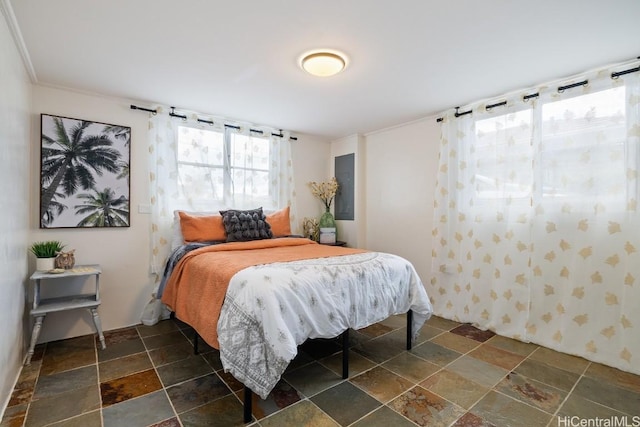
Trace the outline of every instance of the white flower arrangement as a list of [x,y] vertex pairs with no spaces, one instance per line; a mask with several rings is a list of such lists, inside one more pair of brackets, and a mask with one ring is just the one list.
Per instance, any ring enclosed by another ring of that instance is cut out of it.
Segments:
[[329,181],[317,183],[318,182],[309,182],[310,189],[313,195],[321,200],[325,206],[327,210],[329,210],[337,192],[339,186],[336,178],[332,177]]

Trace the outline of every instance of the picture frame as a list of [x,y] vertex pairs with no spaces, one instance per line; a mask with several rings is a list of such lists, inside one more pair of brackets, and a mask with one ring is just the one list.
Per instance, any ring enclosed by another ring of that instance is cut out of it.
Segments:
[[131,127],[46,114],[41,114],[40,177],[40,228],[77,228],[130,227],[130,155]]

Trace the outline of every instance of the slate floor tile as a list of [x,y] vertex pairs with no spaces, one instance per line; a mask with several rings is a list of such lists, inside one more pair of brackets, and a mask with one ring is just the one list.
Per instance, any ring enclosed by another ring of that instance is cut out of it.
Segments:
[[460,406],[463,408],[468,409],[478,402],[489,390],[489,388],[476,383],[454,372],[445,369],[431,376],[419,384],[424,388],[431,391]]
[[145,351],[118,359],[111,360],[97,364],[101,383],[111,380],[129,375],[135,373],[151,369],[153,367],[149,356]]
[[484,331],[477,328],[472,325],[468,324],[463,324],[451,330],[451,332],[479,342],[484,342],[486,341],[495,335],[495,333],[489,330]]
[[377,400],[348,382],[343,382],[312,397],[310,400],[341,425],[349,425],[375,409],[382,405]]
[[516,367],[514,371],[526,377],[535,379],[541,382],[566,391],[570,391],[576,383],[580,377],[578,374],[570,372],[530,359],[527,359]]
[[368,393],[382,403],[386,403],[405,392],[414,386],[414,383],[382,367],[378,366],[351,379],[350,382],[357,386]]
[[42,364],[40,370],[40,375],[48,375],[90,365],[96,363],[96,353],[94,340],[92,336],[87,336],[48,343],[42,359]]
[[297,390],[302,393],[305,397],[310,397],[328,388],[333,386],[342,381],[342,377],[316,362],[310,364],[285,374],[284,379]]
[[404,352],[382,364],[383,367],[405,378],[414,383],[418,383],[442,368],[435,364],[413,355],[407,352]]
[[140,372],[123,377],[107,381],[100,384],[100,388],[102,401],[102,405],[105,407],[153,392],[162,389],[162,385],[153,368],[145,371]]
[[558,412],[558,417],[568,417],[569,420],[572,417],[579,417],[585,419],[594,419],[598,418],[603,419],[610,419],[613,417],[620,417],[624,415],[622,412],[616,410],[575,394],[571,394],[564,402]]
[[4,415],[0,423],[0,427],[19,427],[23,426],[27,411],[28,404],[21,404],[7,407],[4,413]]
[[486,387],[494,387],[500,380],[506,376],[509,371],[500,367],[491,364],[474,358],[468,355],[464,355],[447,366],[448,370],[456,373],[476,383]]
[[468,353],[468,355],[475,358],[508,370],[511,370],[526,358],[524,356],[518,355],[502,349],[487,344],[478,347]]
[[191,341],[195,331],[188,325],[171,318],[149,327],[141,325],[104,332],[108,349],[100,351],[96,334],[37,345],[30,365],[24,366],[10,395],[0,427],[184,427],[209,426],[281,427],[296,426],[409,427],[418,425],[455,427],[556,426],[572,422],[571,418],[608,420],[640,415],[640,376],[529,343],[525,343],[435,316],[421,330],[412,350],[406,351],[406,316],[395,315],[362,331],[349,330],[350,377],[342,380],[342,343],[340,339],[316,340],[305,343],[266,400],[252,394],[253,420],[245,424],[243,418],[244,385],[224,370],[218,351],[199,340],[199,354],[194,356]]
[[454,422],[465,413],[464,409],[419,386],[418,385],[389,403],[389,407],[401,414],[420,426],[448,426]]
[[221,426],[244,426],[242,405],[235,395],[232,394],[227,396],[190,410],[179,415],[179,419],[184,427]]
[[36,385],[34,393],[34,399],[39,399],[81,388],[97,385],[97,367],[94,365],[49,375],[41,375]]
[[576,385],[573,394],[591,400],[595,402],[632,416],[640,416],[640,394],[618,386],[608,381],[604,381],[588,377],[582,377]]
[[193,355],[187,358],[171,363],[157,367],[157,371],[165,387],[173,385],[183,381],[187,380],[208,374],[213,373],[213,370],[209,364],[199,355]]
[[[303,399],[299,392],[285,381],[284,380],[280,380],[269,394],[266,399],[262,399],[254,393],[252,395],[252,413],[255,418],[260,420]],[[237,396],[244,403],[244,389],[237,392]]]
[[553,415],[563,402],[567,395],[567,392],[552,387],[534,380],[512,372],[495,387],[495,390],[542,410]]
[[94,411],[82,414],[75,417],[64,420],[50,425],[49,427],[102,427],[102,417],[99,409]]
[[193,379],[167,388],[166,391],[177,413],[181,413],[225,396],[231,394],[231,391],[215,373]]
[[146,351],[142,339],[136,338],[115,343],[108,346],[103,350],[98,351],[98,361],[102,362]]
[[640,393],[640,376],[636,375],[594,362],[590,364],[584,375],[596,379],[604,380],[619,387],[624,388],[637,393]]
[[490,391],[487,395],[471,408],[471,413],[497,426],[524,427],[546,427],[553,416],[524,403],[494,391]]
[[403,334],[401,329],[363,343],[353,348],[354,351],[367,358],[377,363],[382,363],[396,356],[405,351],[406,343],[406,334]]
[[137,331],[141,337],[147,337],[151,336],[164,334],[179,331],[180,329],[179,325],[187,325],[183,323],[170,320],[164,320],[160,321],[154,325],[149,326],[145,325],[139,325],[136,327]]
[[194,353],[192,345],[186,341],[177,343],[150,350],[148,353],[155,367],[160,366],[185,359],[195,354]]
[[327,414],[308,400],[303,400],[280,411],[260,421],[260,426],[265,427],[304,426],[323,427],[336,427],[340,425]]
[[63,420],[88,412],[93,411],[100,408],[100,393],[96,384],[90,386],[48,396],[34,401],[30,404],[25,424],[26,427],[35,426],[42,426]]
[[529,360],[543,363],[550,366],[580,375],[584,372],[590,363],[590,362],[585,359],[579,357],[558,352],[554,350],[542,347],[539,347],[530,355]]
[[103,416],[104,427],[145,427],[173,417],[175,415],[170,403],[162,389],[136,398],[127,400],[107,407],[102,410]]
[[[363,356],[353,351],[350,351],[349,356],[349,362],[348,366],[349,372],[349,377],[353,377],[377,365],[376,364]],[[325,358],[319,361],[322,365],[328,368],[335,373],[342,376],[342,352]]]
[[416,425],[407,418],[386,406],[383,406],[362,418],[357,422],[351,425],[354,427],[387,427],[391,426],[398,427],[413,427]]
[[145,336],[144,335],[142,339],[147,350],[151,350],[160,348],[166,346],[178,344],[189,344],[189,341],[185,335],[180,331],[173,331],[175,332],[170,332],[159,335]]
[[500,348],[509,352],[523,356],[528,356],[538,348],[538,345],[531,343],[527,343],[510,338],[496,335],[489,340],[485,342],[494,347]]
[[481,345],[478,341],[473,340],[460,335],[449,332],[444,332],[438,336],[434,337],[431,342],[439,345],[462,354],[466,353]]
[[449,331],[461,325],[460,323],[455,321],[436,316],[432,316],[426,323],[426,325],[440,329],[445,331]]

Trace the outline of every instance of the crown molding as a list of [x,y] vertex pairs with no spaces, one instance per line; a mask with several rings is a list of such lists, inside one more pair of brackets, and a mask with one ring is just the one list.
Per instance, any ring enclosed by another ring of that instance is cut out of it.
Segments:
[[4,16],[17,48],[22,58],[24,65],[32,83],[38,83],[36,72],[31,61],[29,53],[23,38],[11,4],[10,0],[0,0],[0,9]]

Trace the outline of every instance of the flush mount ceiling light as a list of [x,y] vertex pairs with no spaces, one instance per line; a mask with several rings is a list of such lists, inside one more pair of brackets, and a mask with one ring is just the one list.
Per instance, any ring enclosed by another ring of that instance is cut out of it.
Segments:
[[344,54],[334,51],[323,50],[310,52],[303,55],[300,61],[300,64],[303,69],[314,76],[325,77],[332,76],[342,71],[346,67],[347,63]]

